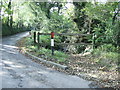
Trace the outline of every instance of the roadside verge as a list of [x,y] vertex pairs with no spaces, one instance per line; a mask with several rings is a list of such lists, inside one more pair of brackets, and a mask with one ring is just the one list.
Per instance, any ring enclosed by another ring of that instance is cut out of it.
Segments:
[[35,56],[24,50],[25,54],[33,59],[35,59],[41,61],[43,63],[53,65],[64,70],[68,69],[68,67],[64,65],[58,64],[50,61],[44,60]]

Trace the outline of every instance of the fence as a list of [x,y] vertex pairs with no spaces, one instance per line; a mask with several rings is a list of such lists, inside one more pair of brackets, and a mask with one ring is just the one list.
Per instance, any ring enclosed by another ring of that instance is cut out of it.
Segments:
[[[51,34],[51,49],[52,53],[50,54],[54,55],[54,45],[60,45],[64,46],[69,45],[92,45],[92,48],[96,47],[95,46],[95,35],[93,34],[94,35],[90,34],[80,34],[76,33],[78,34],[72,33],[74,34],[70,33],[53,33],[55,32],[47,33],[42,33],[34,31],[32,37],[33,35],[34,44],[38,46],[38,49],[42,44],[44,47],[44,43],[41,43],[40,40],[40,36],[42,35],[46,35],[50,36]],[[58,43],[54,42],[54,35],[57,36],[77,36],[84,37],[91,36],[92,38],[92,43],[85,43],[81,42],[77,43]],[[30,34],[32,34],[31,31]]]

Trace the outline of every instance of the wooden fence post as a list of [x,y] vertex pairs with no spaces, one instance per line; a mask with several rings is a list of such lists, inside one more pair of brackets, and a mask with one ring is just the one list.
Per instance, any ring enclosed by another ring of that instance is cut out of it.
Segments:
[[36,44],[36,33],[35,31],[33,37],[34,35],[34,44]]
[[95,35],[94,33],[92,38],[93,40],[92,39],[93,49],[95,48]]
[[39,31],[37,34],[37,40],[39,44]]
[[37,34],[37,38],[38,48],[38,50],[40,46],[39,45],[39,32]]
[[52,55],[54,55],[54,32],[51,32],[51,47]]

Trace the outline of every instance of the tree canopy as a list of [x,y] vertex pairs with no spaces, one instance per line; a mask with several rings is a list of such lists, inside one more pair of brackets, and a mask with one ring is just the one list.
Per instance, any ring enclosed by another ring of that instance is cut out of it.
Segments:
[[[120,42],[119,37],[120,32],[118,28],[119,28],[120,22],[118,19],[114,19],[119,15],[115,14],[118,10],[118,2],[108,2],[104,3],[96,2],[66,2],[49,2],[51,1],[45,2],[26,2],[23,0],[19,1],[9,0],[3,0],[1,3],[2,24],[3,26],[3,35],[7,35],[5,30],[7,29],[8,31],[13,33],[20,30],[24,30],[33,29],[37,30],[41,32],[49,32],[53,31],[59,33],[65,33],[69,32],[74,33],[92,34],[94,33],[96,37],[96,42],[99,46],[101,42],[110,43],[116,45]],[[115,21],[114,23],[113,25],[113,21]],[[8,29],[9,27],[9,31]]]

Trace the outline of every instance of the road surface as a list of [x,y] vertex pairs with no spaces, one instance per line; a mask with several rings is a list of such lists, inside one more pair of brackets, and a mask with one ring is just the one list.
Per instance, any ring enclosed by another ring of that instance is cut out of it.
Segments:
[[34,62],[29,58],[23,55],[18,51],[16,46],[15,45],[15,44],[19,39],[28,35],[28,32],[23,32],[25,33],[22,33],[6,37],[2,39],[2,43],[1,45],[2,47],[0,51],[1,51],[2,58],[0,66],[2,67],[2,69],[0,73],[0,75],[2,78],[2,84],[1,88],[89,88],[90,81],[87,81],[83,79],[76,76],[68,75],[64,73],[53,70],[47,67],[42,65]]

